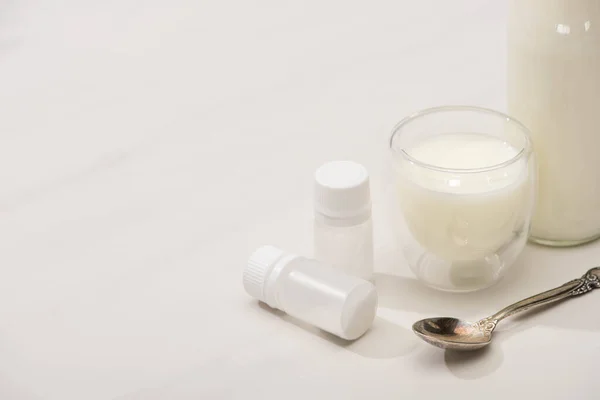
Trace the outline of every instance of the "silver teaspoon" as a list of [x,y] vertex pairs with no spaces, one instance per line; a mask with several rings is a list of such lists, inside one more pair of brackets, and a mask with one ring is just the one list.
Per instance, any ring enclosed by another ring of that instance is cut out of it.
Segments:
[[600,266],[591,269],[580,278],[573,280],[555,288],[517,302],[488,317],[475,322],[470,322],[450,317],[430,318],[415,322],[412,328],[416,335],[428,343],[444,349],[467,350],[475,350],[491,344],[492,334],[500,320],[515,314],[533,308],[586,293],[596,288],[600,288]]

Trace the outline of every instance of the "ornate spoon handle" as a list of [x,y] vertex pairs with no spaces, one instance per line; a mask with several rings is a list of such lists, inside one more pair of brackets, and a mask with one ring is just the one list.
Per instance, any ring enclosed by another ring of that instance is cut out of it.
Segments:
[[580,278],[568,282],[558,287],[530,297],[508,306],[491,316],[478,321],[477,324],[484,334],[490,334],[495,328],[497,323],[505,318],[520,312],[536,307],[554,302],[578,295],[586,293],[596,288],[600,288],[600,267],[596,267],[591,269]]

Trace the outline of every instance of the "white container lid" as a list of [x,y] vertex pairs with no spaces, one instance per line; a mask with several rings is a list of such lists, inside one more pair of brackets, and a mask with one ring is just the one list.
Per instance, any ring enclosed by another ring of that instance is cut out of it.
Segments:
[[315,188],[314,207],[316,213],[329,218],[343,220],[347,219],[359,222],[369,217],[371,212],[371,205],[369,175],[367,169],[362,165],[352,161],[331,161],[318,168],[315,174]]
[[284,255],[284,251],[273,246],[262,246],[255,251],[250,257],[243,274],[243,284],[246,291],[249,295],[263,302],[267,302],[265,291],[265,286],[273,269],[277,263]]

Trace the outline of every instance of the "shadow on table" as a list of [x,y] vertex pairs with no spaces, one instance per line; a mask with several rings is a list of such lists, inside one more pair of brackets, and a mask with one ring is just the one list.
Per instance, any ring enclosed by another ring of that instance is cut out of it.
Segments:
[[[491,374],[501,366],[504,360],[504,354],[502,350],[502,343],[514,335],[516,335],[528,329],[533,325],[523,324],[519,324],[503,331],[499,328],[494,333],[494,338],[492,344],[476,351],[465,352],[449,350],[444,351],[444,362],[452,374],[461,379],[468,380],[478,379]],[[528,316],[532,318],[538,314],[542,314],[552,308],[552,305],[545,305],[521,315],[513,317],[515,319],[520,319]]]
[[[430,368],[443,362],[451,373],[459,379],[468,380],[475,380],[490,375],[498,369],[502,364],[504,360],[504,353],[502,349],[502,344],[511,337],[520,333],[530,328],[534,324],[518,323],[507,329],[498,328],[494,333],[494,337],[493,341],[490,345],[478,350],[471,351],[442,350],[433,347],[423,342],[421,346],[423,353],[416,361],[423,364],[425,368]],[[523,315],[512,317],[517,321],[525,316],[532,318],[536,315],[545,313],[552,308],[552,304],[546,306],[542,306]]]
[[[415,279],[388,274],[375,274],[375,282],[379,296],[379,306],[418,313],[426,317],[447,316],[475,320],[490,315],[508,305],[525,298],[561,285],[572,279],[582,276],[592,265],[583,265],[576,268],[568,264],[569,254],[560,249],[553,249],[530,244],[517,262],[497,285],[481,291],[472,293],[448,293],[429,288]],[[534,326],[541,325],[558,327],[566,330],[573,329],[600,332],[600,318],[588,319],[584,314],[575,312],[556,312],[559,307],[570,307],[575,311],[576,304],[580,299],[575,298],[566,301],[547,305],[508,318],[495,330],[492,344],[480,350],[471,352],[445,351],[434,348],[424,343],[419,347],[424,350],[417,360],[427,367],[444,362],[451,373],[460,379],[471,380],[490,375],[502,365],[504,358],[502,347],[503,342]],[[377,264],[380,269],[387,271],[398,270],[394,260],[398,260],[397,254],[390,253],[379,258]],[[557,280],[556,276],[565,276]],[[557,262],[564,259],[565,263]]]
[[502,364],[504,360],[504,354],[500,345],[491,345],[477,351],[469,352],[464,352],[449,350],[444,351],[444,360],[445,364],[451,373],[458,378],[465,380],[475,380],[490,375],[498,369]]
[[[485,317],[517,301],[561,285],[572,279],[578,278],[595,265],[583,265],[576,268],[570,265],[562,265],[552,258],[569,259],[568,254],[560,249],[543,248],[539,246],[529,245],[517,262],[500,282],[491,288],[471,293],[452,293],[439,291],[425,286],[416,279],[387,274],[375,274],[375,282],[379,296],[379,306],[413,312],[433,317],[442,316],[477,319]],[[571,307],[574,311],[576,306],[592,299],[582,299],[578,297],[600,296],[600,289],[597,293],[591,293],[544,307],[537,311],[531,310],[505,320],[496,332],[507,331],[516,325],[527,327],[538,325],[553,326],[567,329],[575,329],[591,331],[600,331],[600,318],[588,319],[580,313],[548,312],[551,308],[557,311],[562,307]],[[382,266],[387,271],[393,270],[395,255],[388,254],[378,260],[378,266]]]
[[296,319],[278,310],[273,309],[264,303],[259,303],[260,307],[285,321],[294,325],[301,329],[324,339],[340,347],[364,357],[378,359],[399,357],[409,354],[418,344],[418,339],[414,336],[410,330],[399,326],[381,317],[376,317],[370,330],[366,332],[363,336],[353,341],[348,341],[326,332]]

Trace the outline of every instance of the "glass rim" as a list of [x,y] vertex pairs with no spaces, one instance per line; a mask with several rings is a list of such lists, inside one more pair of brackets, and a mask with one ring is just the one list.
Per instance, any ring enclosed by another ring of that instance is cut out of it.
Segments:
[[[420,167],[441,172],[454,173],[475,173],[491,171],[498,169],[504,168],[518,161],[531,153],[531,143],[530,130],[522,123],[518,120],[504,113],[491,109],[477,106],[461,105],[449,105],[445,106],[440,106],[423,109],[407,116],[395,125],[392,131],[389,141],[389,147],[393,154],[398,154],[411,163]],[[403,149],[394,149],[393,144],[395,139],[402,129],[411,123],[432,114],[443,112],[452,112],[454,111],[466,111],[479,113],[501,118],[517,126],[525,139],[525,143],[516,155],[509,159],[500,163],[485,167],[471,168],[447,168],[421,161],[413,157]]]

